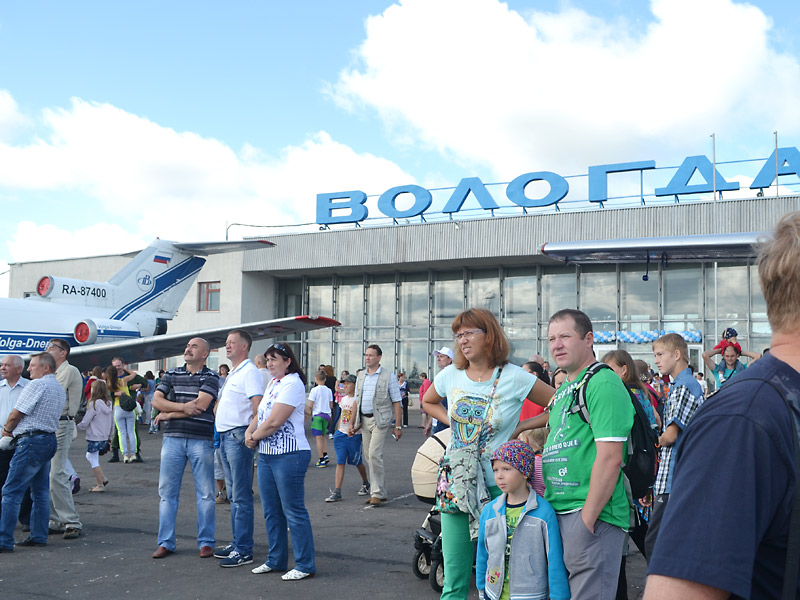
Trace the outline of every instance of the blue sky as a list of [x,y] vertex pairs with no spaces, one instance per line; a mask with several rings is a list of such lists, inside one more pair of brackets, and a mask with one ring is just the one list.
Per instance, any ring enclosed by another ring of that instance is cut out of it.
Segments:
[[[463,176],[503,182],[530,170],[550,170],[565,175],[585,172],[588,165],[654,159],[662,166],[678,164],[686,155],[711,153],[709,133],[717,133],[717,160],[766,157],[774,146],[773,131],[778,130],[782,146],[800,146],[800,115],[795,107],[800,89],[800,9],[795,3],[758,1],[746,4],[729,0],[571,1],[422,0],[322,2],[176,2],[6,2],[0,5],[0,203],[4,204],[0,261],[13,262],[138,249],[156,236],[172,239],[223,239],[226,223],[287,224],[314,221],[315,193],[358,189],[376,195],[393,186],[415,182],[426,187],[454,186]],[[740,165],[723,175],[752,179],[754,166]],[[253,230],[232,229],[232,237],[253,234]]]

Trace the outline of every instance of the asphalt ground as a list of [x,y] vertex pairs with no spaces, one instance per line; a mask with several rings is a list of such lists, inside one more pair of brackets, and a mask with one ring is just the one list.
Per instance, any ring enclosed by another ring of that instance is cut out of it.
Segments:
[[[158,561],[149,556],[157,548],[158,502],[157,488],[161,435],[148,435],[146,426],[139,426],[144,464],[107,463],[108,454],[100,460],[110,484],[102,495],[87,491],[95,484],[85,457],[85,441],[82,433],[73,444],[69,457],[81,477],[82,490],[73,497],[84,527],[80,538],[66,541],[59,535],[50,535],[47,547],[17,547],[14,553],[0,554],[0,597],[12,599],[67,598],[220,598],[227,597],[301,599],[357,599],[438,598],[428,581],[416,578],[411,567],[414,551],[413,534],[421,525],[430,507],[414,497],[409,468],[423,437],[418,410],[411,410],[411,422],[399,442],[387,438],[385,457],[389,502],[377,507],[365,506],[365,498],[356,494],[361,482],[355,467],[346,467],[342,502],[324,503],[333,484],[335,467],[309,468],[306,480],[306,503],[312,522],[316,551],[317,576],[300,582],[283,582],[278,574],[253,575],[251,569],[265,561],[268,548],[260,500],[256,484],[255,554],[253,564],[236,568],[220,568],[217,558],[199,559],[196,541],[196,516],[193,481],[189,470],[184,474],[177,527],[178,545],[176,553]],[[645,562],[632,545],[627,568],[629,599],[641,598],[645,576]],[[224,545],[231,540],[230,507],[226,504],[217,504],[216,544]],[[18,527],[14,535],[18,542],[28,536]],[[469,599],[478,598],[474,587]]]

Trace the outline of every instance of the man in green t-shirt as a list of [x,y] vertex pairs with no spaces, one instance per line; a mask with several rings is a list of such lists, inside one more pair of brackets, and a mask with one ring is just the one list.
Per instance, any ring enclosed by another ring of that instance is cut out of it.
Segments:
[[554,314],[549,321],[549,340],[550,352],[557,365],[567,372],[567,379],[554,396],[549,419],[550,432],[543,451],[543,475],[547,488],[545,497],[557,513],[572,598],[579,600],[588,598],[611,599],[615,598],[626,529],[629,523],[629,505],[624,487],[621,469],[627,439],[633,423],[634,410],[629,394],[621,380],[612,370],[604,369],[592,376],[586,384],[586,400],[590,424],[585,423],[578,412],[571,412],[575,390],[581,383],[586,369],[595,362],[592,324],[587,315],[578,310],[564,309]]

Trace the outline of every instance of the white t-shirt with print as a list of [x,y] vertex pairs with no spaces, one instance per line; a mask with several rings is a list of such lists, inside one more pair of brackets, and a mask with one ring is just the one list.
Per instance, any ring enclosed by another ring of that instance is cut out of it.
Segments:
[[306,397],[304,384],[297,373],[289,373],[279,380],[273,378],[268,385],[258,409],[258,425],[261,426],[269,417],[275,404],[285,404],[294,408],[288,419],[270,436],[259,441],[259,453],[274,455],[303,450],[311,450],[305,435],[304,422],[304,414]]

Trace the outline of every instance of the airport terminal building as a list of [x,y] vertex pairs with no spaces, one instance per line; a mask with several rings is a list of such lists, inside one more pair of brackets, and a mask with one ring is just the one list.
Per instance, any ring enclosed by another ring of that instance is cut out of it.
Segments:
[[[594,323],[597,352],[620,347],[652,364],[651,342],[665,331],[679,331],[690,345],[692,364],[703,371],[701,351],[716,344],[726,326],[736,328],[742,348],[760,352],[769,345],[770,329],[759,284],[752,244],[761,232],[769,232],[785,213],[800,210],[800,195],[756,194],[735,199],[683,197],[620,207],[610,200],[570,210],[524,206],[512,215],[487,207],[475,185],[462,194],[475,193],[483,210],[465,219],[455,210],[443,210],[438,220],[430,218],[417,206],[392,214],[394,196],[404,191],[426,199],[419,187],[394,188],[381,196],[385,225],[361,226],[354,218],[343,224],[337,221],[335,199],[345,197],[352,209],[354,192],[318,198],[318,224],[313,231],[268,236],[274,248],[210,256],[168,330],[175,332],[302,314],[331,316],[342,323],[341,327],[312,331],[282,341],[293,344],[306,369],[325,363],[353,372],[362,366],[365,346],[376,342],[383,350],[383,364],[405,373],[414,386],[422,372],[434,373],[433,349],[452,344],[451,320],[466,307],[486,307],[498,316],[512,344],[512,361],[521,364],[535,353],[548,357],[547,326],[550,314],[568,306],[586,311]],[[41,275],[54,275],[104,281],[130,260],[124,256],[99,257],[13,264],[11,268],[10,298],[33,293]],[[210,367],[226,361],[224,349],[210,358]],[[263,352],[269,341],[255,343],[255,351]]]
[[[700,368],[702,347],[716,344],[724,327],[736,328],[743,348],[761,352],[769,343],[770,330],[752,251],[724,241],[729,234],[769,231],[784,213],[800,209],[800,197],[763,198],[537,215],[522,215],[441,222],[338,229],[271,237],[275,248],[211,256],[168,330],[181,331],[297,314],[328,315],[342,322],[341,327],[310,332],[290,340],[307,368],[324,363],[353,371],[361,366],[365,345],[377,342],[383,349],[383,364],[405,372],[411,381],[433,370],[432,350],[452,343],[451,321],[458,312],[473,305],[488,308],[498,316],[512,344],[512,361],[522,363],[535,353],[548,356],[547,327],[549,316],[558,309],[576,306],[593,319],[599,351],[620,347],[652,363],[650,343],[662,331],[681,331],[691,346],[693,363]],[[12,266],[10,297],[32,294],[41,275],[56,275],[104,281],[130,259],[120,255],[16,264]],[[649,265],[644,252],[607,252],[608,256],[589,260],[576,250],[574,260],[551,258],[541,251],[558,242],[583,242],[590,250],[603,240],[634,242],[667,237],[682,241],[683,252],[651,250]],[[224,350],[211,363],[225,362]],[[719,246],[708,249],[707,240]]]

